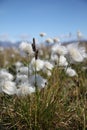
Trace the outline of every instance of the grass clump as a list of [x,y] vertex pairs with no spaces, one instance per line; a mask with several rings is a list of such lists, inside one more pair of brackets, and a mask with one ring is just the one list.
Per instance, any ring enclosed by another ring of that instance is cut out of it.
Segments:
[[69,78],[71,77],[66,76],[62,69],[56,69],[58,70],[57,72],[55,68],[52,73],[52,75],[49,79],[49,82],[47,88],[45,88],[40,91],[38,91],[38,95],[37,95],[34,93],[30,95],[23,97],[18,97],[14,95],[13,97],[3,94],[0,95],[0,107],[1,105],[0,114],[0,126],[2,130],[11,130],[16,129],[21,130],[25,129],[26,130],[30,129],[33,130],[34,129],[43,130],[84,130],[82,129],[86,130],[87,126],[87,87],[86,89],[87,79],[85,78],[85,74],[79,73],[79,77]]

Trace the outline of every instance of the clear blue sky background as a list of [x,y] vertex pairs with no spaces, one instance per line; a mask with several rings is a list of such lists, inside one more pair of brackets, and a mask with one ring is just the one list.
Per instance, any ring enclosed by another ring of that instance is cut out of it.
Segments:
[[40,32],[44,32],[48,34],[48,36],[55,37],[53,36],[58,36],[64,34],[66,34],[70,32],[74,34],[75,34],[77,30],[80,30],[86,37],[87,35],[87,0],[0,0],[0,36],[4,37],[8,37],[11,39],[16,40],[21,36],[25,35],[29,35],[30,38],[34,37],[38,38]]

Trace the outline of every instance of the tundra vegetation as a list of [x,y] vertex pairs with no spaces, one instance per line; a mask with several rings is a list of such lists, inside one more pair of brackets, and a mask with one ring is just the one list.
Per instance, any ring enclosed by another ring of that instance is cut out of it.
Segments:
[[[49,38],[45,41],[47,45],[42,44],[38,45],[35,43],[35,39],[33,37],[33,42],[29,43],[24,41],[19,46],[19,48],[6,48],[0,47],[0,129],[3,130],[87,130],[87,52],[86,47],[81,45],[79,42],[75,43],[66,44],[66,45],[61,44],[59,39],[55,38],[53,39]],[[43,33],[39,35],[42,37],[47,34]]]

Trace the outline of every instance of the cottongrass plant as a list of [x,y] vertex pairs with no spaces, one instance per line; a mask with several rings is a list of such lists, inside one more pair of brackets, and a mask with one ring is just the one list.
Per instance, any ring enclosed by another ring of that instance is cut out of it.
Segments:
[[[62,129],[66,130],[70,129],[71,130],[78,129],[82,129],[83,125],[83,121],[85,122],[84,125],[85,127],[83,128],[86,128],[86,120],[87,122],[86,115],[87,114],[86,107],[86,100],[83,100],[84,93],[86,94],[84,89],[86,84],[83,82],[83,78],[82,74],[80,74],[80,78],[81,78],[79,82],[79,94],[78,92],[79,100],[79,106],[77,106],[75,102],[76,102],[75,97],[76,99],[77,92],[75,88],[76,85],[78,84],[77,79],[76,77],[72,78],[67,76],[66,78],[65,76],[66,74],[61,70],[58,71],[57,72],[55,68],[52,73],[53,77],[50,77],[48,87],[45,88],[40,91],[38,91],[38,103],[37,112],[36,111],[36,95],[37,94],[33,93],[27,96],[15,96],[11,97],[7,95],[5,95],[6,97],[1,104],[1,108],[5,108],[3,109],[1,109],[1,122],[2,129],[20,129],[18,130],[26,129],[24,130],[30,129],[34,129],[36,128],[41,130],[48,129]],[[83,83],[83,85],[82,87],[81,82]],[[3,95],[0,97],[3,98]],[[37,113],[37,115],[37,116],[34,115]],[[37,120],[34,119],[38,118],[37,119]],[[21,91],[24,92],[26,91]],[[62,83],[61,81],[62,79]]]
[[[22,44],[22,52],[24,48],[24,51],[29,59],[27,62],[26,66],[19,62],[15,64],[16,68],[15,70],[17,74],[13,75],[11,74],[6,70],[1,69],[0,72],[1,73],[0,77],[0,81],[2,81],[0,84],[0,107],[1,105],[0,114],[0,129],[3,130],[11,130],[15,129],[22,130],[56,130],[86,130],[87,128],[87,86],[86,88],[87,82],[87,68],[83,69],[83,66],[86,67],[87,61],[82,61],[86,58],[86,54],[84,50],[80,48],[78,55],[83,53],[84,51],[85,58],[82,54],[83,59],[81,60],[75,60],[78,58],[76,54],[76,50],[71,53],[70,47],[66,47],[62,45],[53,45],[51,49],[49,61],[44,59],[44,60],[39,59],[38,50],[35,41],[35,39],[33,39],[33,44]],[[74,59],[69,61],[67,58],[69,58]],[[55,56],[55,59],[53,59],[53,56]],[[58,63],[57,65],[54,63]],[[72,48],[76,49],[75,47]],[[49,72],[50,74],[46,73]],[[32,54],[29,53],[32,52]],[[26,48],[27,45],[27,49]]]

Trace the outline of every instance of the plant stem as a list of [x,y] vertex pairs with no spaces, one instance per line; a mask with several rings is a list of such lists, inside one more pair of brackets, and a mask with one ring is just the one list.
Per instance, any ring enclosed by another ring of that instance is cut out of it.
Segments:
[[37,123],[38,125],[37,121],[38,111],[38,91],[37,80],[37,76],[36,63],[36,58],[35,60],[35,129],[37,130]]
[[83,115],[84,122],[84,126],[83,130],[86,130],[86,120],[85,109],[86,105],[85,107],[86,101],[86,95],[84,93],[84,102]]

